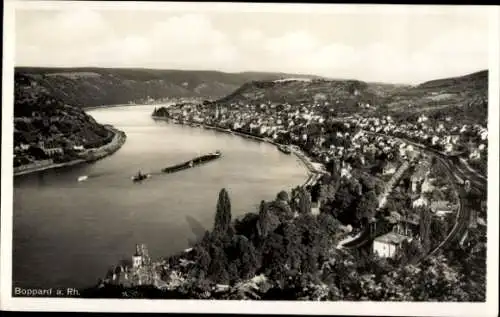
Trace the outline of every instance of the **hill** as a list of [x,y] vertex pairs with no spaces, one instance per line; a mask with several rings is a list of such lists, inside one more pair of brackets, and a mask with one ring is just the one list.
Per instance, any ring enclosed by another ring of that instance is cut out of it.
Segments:
[[[98,123],[90,116],[85,113],[82,109],[68,105],[58,98],[53,96],[48,89],[40,85],[31,76],[16,74],[14,85],[15,96],[14,101],[14,167],[35,165],[41,161],[50,160],[56,163],[62,163],[80,159],[90,159],[91,156],[95,158],[104,156],[116,150],[123,144],[124,138],[121,132]],[[95,149],[92,155],[86,155],[86,149]]]
[[222,103],[265,103],[269,102],[276,103],[303,104],[308,104],[315,103],[328,105],[336,110],[340,113],[347,113],[360,110],[359,106],[372,105],[379,103],[395,90],[401,89],[400,86],[385,84],[370,84],[365,82],[354,80],[339,80],[319,79],[303,80],[291,79],[289,80],[280,80],[258,81],[248,82],[231,94],[216,101]]
[[216,101],[223,104],[239,103],[279,103],[302,104],[315,103],[329,106],[339,115],[346,115],[355,113],[372,114],[389,113],[403,119],[407,116],[417,115],[425,113],[430,115],[448,113],[470,118],[474,120],[486,120],[488,103],[488,71],[483,71],[458,77],[429,81],[416,86],[412,86],[372,83],[354,80],[331,80],[323,79],[301,80],[273,80],[248,82],[227,96]]
[[481,71],[463,76],[428,81],[416,86],[405,89],[391,95],[387,101],[387,106],[390,111],[402,119],[424,113],[428,116],[451,116],[465,122],[486,122],[488,115],[488,70]]
[[318,76],[302,75],[293,75],[282,73],[249,72],[235,73],[227,73],[215,71],[163,70],[131,68],[121,69],[99,68],[45,68],[19,67],[14,70],[16,76],[23,75],[49,91],[51,95],[58,98],[68,104],[84,108],[86,107],[144,101],[149,98],[158,99],[173,97],[202,97],[207,99],[218,98],[229,94],[248,81],[261,80],[272,80],[297,76],[309,78],[314,78]]

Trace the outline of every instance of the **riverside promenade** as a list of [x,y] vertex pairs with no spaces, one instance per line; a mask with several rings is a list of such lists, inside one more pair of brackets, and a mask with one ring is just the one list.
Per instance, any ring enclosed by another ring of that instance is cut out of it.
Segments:
[[14,168],[14,176],[22,175],[41,171],[51,169],[76,165],[79,164],[92,162],[103,158],[116,152],[126,142],[126,134],[122,131],[116,129],[109,125],[104,126],[113,134],[112,140],[108,143],[98,148],[88,149],[79,155],[82,157],[68,162],[54,163],[52,159],[37,162],[17,167]]

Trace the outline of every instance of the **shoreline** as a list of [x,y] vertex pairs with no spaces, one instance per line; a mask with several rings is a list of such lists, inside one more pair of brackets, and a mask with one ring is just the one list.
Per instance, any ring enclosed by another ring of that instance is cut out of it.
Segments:
[[[294,146],[289,146],[292,152],[302,163],[305,167],[308,173],[308,175],[305,181],[301,186],[304,187],[308,186],[312,186],[316,184],[320,177],[324,172],[315,168],[312,163],[311,159],[305,154]],[[235,135],[249,139],[253,139],[254,140],[271,144],[277,147],[283,144],[275,142],[270,139],[247,134],[240,132],[209,125],[200,123],[185,122],[183,123],[178,122],[177,124],[194,127],[199,127],[210,130],[215,130],[219,132]],[[157,116],[152,116],[153,119],[165,121],[170,121],[170,119],[165,117]]]
[[79,164],[88,163],[94,162],[110,155],[116,152],[122,147],[126,140],[126,134],[122,131],[118,130],[111,126],[105,125],[106,129],[113,133],[113,139],[108,143],[98,148],[92,149],[88,149],[87,157],[73,160],[72,161],[57,163],[48,164],[48,165],[29,168],[22,170],[16,172],[16,168],[14,168],[13,177],[44,171],[46,170],[77,165]]

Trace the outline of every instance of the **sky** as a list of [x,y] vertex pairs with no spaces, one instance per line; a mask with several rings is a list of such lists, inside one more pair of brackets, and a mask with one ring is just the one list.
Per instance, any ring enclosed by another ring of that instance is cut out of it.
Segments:
[[72,7],[54,6],[47,8],[17,8],[15,14],[15,66],[96,67],[133,67],[167,69],[216,70],[228,72],[261,71],[313,74],[334,78],[344,78],[382,82],[414,84],[429,80],[467,74],[488,68],[488,17],[486,8],[439,7],[417,9],[405,7],[394,12],[390,6],[341,10],[328,10],[311,5],[287,6],[275,5],[272,10],[257,9],[249,10],[236,6],[222,10],[209,10],[189,8],[171,10],[164,3],[161,8],[143,8],[139,10],[81,5],[76,9]]

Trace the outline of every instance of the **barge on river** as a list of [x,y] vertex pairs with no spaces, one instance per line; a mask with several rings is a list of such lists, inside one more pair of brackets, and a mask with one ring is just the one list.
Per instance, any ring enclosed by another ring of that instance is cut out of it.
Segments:
[[213,153],[209,153],[195,158],[189,161],[179,164],[164,168],[161,171],[164,173],[171,173],[194,167],[208,162],[217,159],[221,157],[221,152],[217,150],[217,151]]

